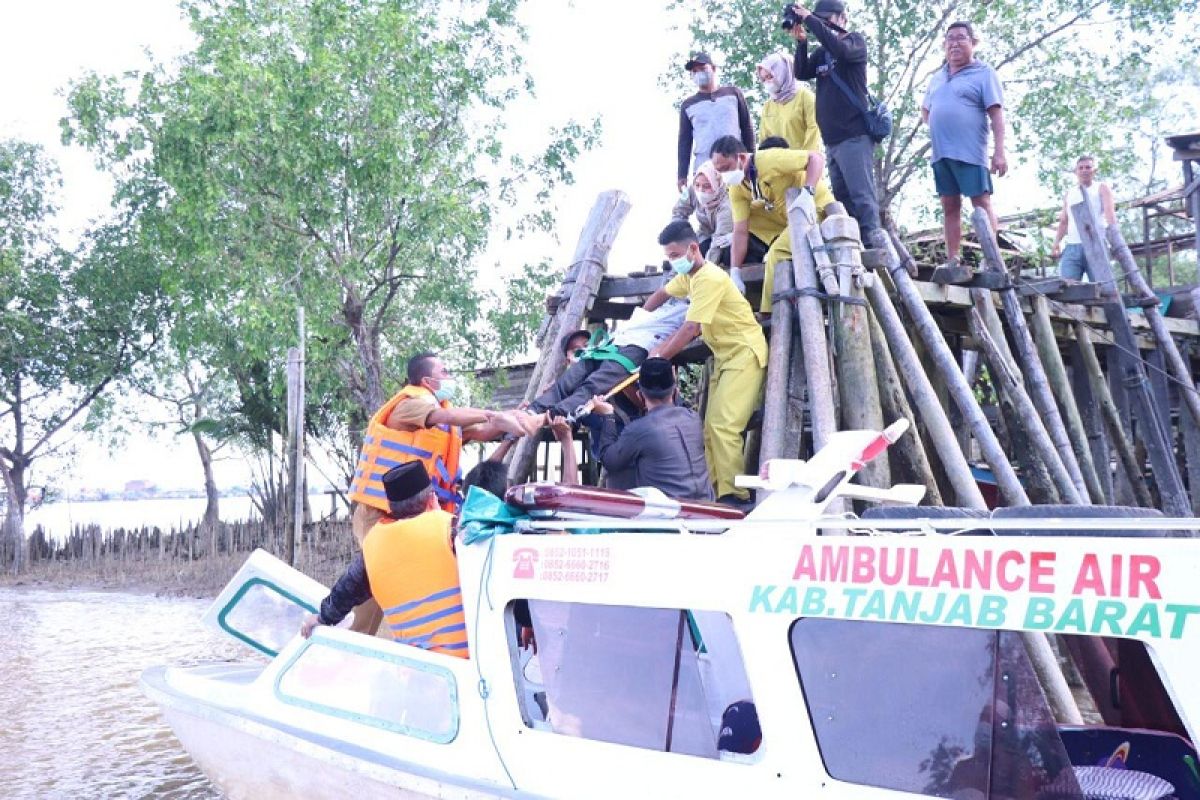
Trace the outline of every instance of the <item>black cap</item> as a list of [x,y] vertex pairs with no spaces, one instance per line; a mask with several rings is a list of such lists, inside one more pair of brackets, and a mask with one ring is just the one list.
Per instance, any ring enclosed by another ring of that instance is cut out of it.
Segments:
[[690,58],[685,64],[685,70],[690,72],[698,66],[707,65],[715,66],[710,56],[704,52],[697,51],[691,54]]
[[723,713],[721,730],[719,735],[718,748],[724,751],[743,754],[752,754],[758,749],[762,738],[760,725],[755,705],[749,701],[740,701],[732,704]]
[[812,13],[824,19],[845,13],[846,7],[842,0],[818,0],[812,10]]
[[655,357],[646,359],[642,364],[639,373],[638,386],[644,395],[652,399],[661,399],[670,395],[675,387],[674,371],[670,361],[664,358]]
[[412,498],[431,485],[431,480],[422,463],[414,461],[401,464],[389,470],[383,475],[382,480],[389,504],[401,503]]
[[560,341],[560,349],[565,355],[570,355],[570,351],[568,350],[568,346],[572,339],[582,335],[590,341],[591,333],[585,329],[579,329],[565,335]]

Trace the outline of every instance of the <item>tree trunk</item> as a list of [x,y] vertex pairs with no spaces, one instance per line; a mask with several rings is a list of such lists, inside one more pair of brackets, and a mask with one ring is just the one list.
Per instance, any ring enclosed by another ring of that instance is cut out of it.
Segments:
[[213,460],[211,450],[204,441],[201,434],[193,431],[193,438],[201,463],[203,473],[206,502],[205,512],[201,524],[201,530],[209,537],[210,545],[210,555],[215,556],[217,552],[219,535],[221,526],[219,512],[219,495],[214,476],[212,464]]
[[12,572],[17,575],[25,566],[24,512],[27,499],[27,488],[25,484],[25,465],[20,456],[0,460],[0,472],[4,480],[7,502],[3,530],[3,539],[12,542],[13,551]]

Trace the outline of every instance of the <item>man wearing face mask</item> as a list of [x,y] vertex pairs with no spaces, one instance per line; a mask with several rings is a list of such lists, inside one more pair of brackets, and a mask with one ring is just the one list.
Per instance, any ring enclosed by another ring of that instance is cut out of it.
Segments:
[[821,212],[835,199],[822,178],[824,159],[820,153],[786,149],[763,149],[754,154],[748,153],[739,141],[730,136],[715,142],[712,152],[712,161],[729,188],[734,226],[732,242],[731,274],[736,284],[741,284],[740,269],[750,253],[760,252],[765,244],[763,288],[760,311],[770,313],[774,270],[776,263],[791,258],[791,244],[788,226],[786,191],[793,188],[805,191],[813,212]]
[[598,395],[593,400],[595,413],[603,418],[598,444],[599,460],[609,472],[632,469],[635,487],[654,487],[673,498],[712,501],[713,494],[704,452],[704,438],[701,420],[695,412],[675,404],[676,385],[673,368],[669,360],[657,357],[648,359],[642,364],[636,388],[646,407],[645,415],[631,422],[618,433],[613,406]]
[[[434,352],[422,352],[412,357],[407,364],[407,384],[372,416],[364,435],[350,496],[355,505],[351,517],[353,534],[360,545],[367,534],[390,509],[382,477],[388,470],[407,462],[420,462],[429,476],[432,489],[442,509],[455,513],[462,501],[457,489],[462,477],[459,464],[463,441],[492,441],[507,432],[520,437],[526,432],[516,417],[506,413],[480,409],[454,407],[452,402],[458,387],[444,363]],[[353,631],[375,633],[382,618],[379,607],[369,600],[362,608],[356,609]]]
[[655,347],[649,356],[670,359],[700,334],[712,352],[714,361],[708,389],[704,428],[705,452],[719,501],[743,509],[751,504],[749,491],[734,485],[735,478],[744,468],[742,433],[759,402],[767,360],[766,340],[750,306],[724,270],[704,260],[695,232],[686,221],[675,220],[663,230],[658,240],[675,274],[671,281],[651,295],[643,307],[651,312],[672,297],[689,297],[690,305],[683,324],[663,343]]
[[707,53],[697,52],[685,63],[685,70],[690,73],[698,91],[683,102],[680,108],[678,147],[677,190],[682,192],[688,184],[689,175],[707,160],[712,145],[718,138],[728,135],[739,137],[748,149],[753,149],[755,138],[750,113],[742,92],[734,86],[718,86],[715,65]]

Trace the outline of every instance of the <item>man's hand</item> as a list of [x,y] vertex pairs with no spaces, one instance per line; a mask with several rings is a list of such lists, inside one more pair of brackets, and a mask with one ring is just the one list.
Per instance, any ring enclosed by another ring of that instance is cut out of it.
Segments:
[[678,178],[677,181],[677,191],[681,193],[687,184],[686,178]]
[[1051,251],[1051,258],[1057,259],[1061,257],[1061,241],[1056,240],[1053,245]]
[[561,443],[573,442],[573,429],[571,424],[563,417],[556,417],[551,419],[550,426],[551,431],[557,441]]
[[744,281],[741,275],[741,269],[737,267],[732,267],[729,272],[731,280],[741,295],[745,295],[746,289]]
[[306,639],[310,638],[313,631],[320,623],[318,615],[314,614],[309,614],[303,619],[300,629],[300,635]]
[[802,24],[797,24],[792,26],[788,31],[789,35],[797,42],[804,42],[807,38],[806,30]]
[[608,416],[614,414],[614,407],[601,395],[595,395],[592,400],[593,412],[602,415]]
[[530,416],[522,412],[511,413],[499,412],[488,412],[488,421],[501,431],[516,436],[526,436],[530,431],[527,425],[521,418]]
[[991,156],[991,172],[996,175],[1002,177],[1007,173],[1007,163],[1005,155],[1003,151],[998,150]]
[[812,12],[805,7],[799,4],[793,4],[792,9],[802,20],[808,17]]

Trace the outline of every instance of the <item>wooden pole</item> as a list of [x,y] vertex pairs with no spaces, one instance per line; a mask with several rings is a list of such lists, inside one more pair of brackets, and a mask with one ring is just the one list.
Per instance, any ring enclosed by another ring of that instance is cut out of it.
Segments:
[[809,292],[798,296],[796,304],[796,314],[799,324],[805,369],[808,382],[814,444],[814,451],[819,451],[837,429],[825,327],[824,311],[820,300],[814,295],[817,290],[817,275],[814,251],[810,246],[809,232],[817,227],[815,221],[807,219],[803,211],[793,207],[800,191],[792,189],[787,192],[789,234],[791,238],[793,255],[794,285],[799,292]]
[[884,333],[875,314],[870,315],[870,338],[874,360],[878,370],[878,388],[882,411],[886,419],[895,420],[902,417],[909,420],[912,435],[902,437],[890,448],[893,454],[892,466],[906,473],[905,480],[914,480],[926,486],[926,495],[922,502],[930,506],[940,506],[944,503],[919,431],[918,421],[907,398]]
[[780,262],[774,273],[773,299],[767,373],[764,395],[762,431],[760,457],[762,461],[784,457],[787,428],[788,385],[792,367],[793,349],[793,328],[795,312],[789,292],[795,287],[791,262]]
[[968,321],[974,338],[980,346],[999,391],[1004,392],[1013,404],[1015,413],[1011,419],[1021,426],[1030,443],[1049,471],[1056,491],[1065,502],[1079,505],[1079,497],[1071,480],[1055,451],[1055,445],[1040,418],[1037,410],[1019,378],[1012,370],[985,326],[982,317],[976,308],[968,310]]
[[[565,356],[557,345],[563,336],[582,327],[606,269],[607,258],[613,242],[631,206],[628,197],[621,191],[608,191],[599,195],[582,232],[575,251],[572,265],[568,268],[562,291],[567,299],[543,325],[538,342],[540,355],[526,390],[525,401],[532,401],[548,377],[559,375],[565,364]],[[509,456],[509,480],[514,483],[524,482],[534,469],[537,453],[537,437],[527,436],[518,441]]]
[[[965,420],[979,445],[983,457],[992,470],[1001,493],[1009,505],[1025,505],[1029,503],[1028,497],[974,396],[973,392],[916,287],[906,271],[897,264],[890,270],[899,296],[917,333],[933,358]],[[893,242],[902,261],[911,259],[899,238],[893,234]]]
[[[1021,365],[1028,388],[1028,393],[1039,415],[1039,421],[1049,436],[1059,460],[1069,476],[1073,489],[1065,491],[1060,487],[1059,491],[1067,502],[1089,504],[1088,490],[1064,424],[1030,334],[1016,290],[1011,286],[998,291],[1005,317],[1014,340],[1017,362]],[[972,214],[972,222],[983,251],[985,263],[988,269],[1002,276],[1007,273],[992,231],[987,212],[977,207]],[[1056,466],[1046,463],[1053,476],[1057,470]]]
[[284,547],[284,559],[290,566],[295,563],[296,552],[302,536],[303,514],[303,409],[304,379],[303,370],[304,312],[301,307],[297,311],[297,321],[300,346],[289,349],[287,355],[287,415],[288,433],[286,450],[291,504],[291,525],[286,527]]
[[[878,386],[878,373],[871,346],[869,312],[864,292],[865,283],[876,281],[876,276],[864,268],[861,261],[861,244],[857,222],[842,210],[838,214],[831,206],[820,228],[839,280],[840,295],[844,301],[831,308],[830,321],[837,348],[836,366],[843,429],[882,431],[885,426]],[[889,488],[891,484],[888,454],[884,453],[865,466],[858,474],[857,479],[861,484],[878,488]]]
[[[986,503],[978,486],[973,477],[968,463],[928,375],[925,371],[906,327],[895,308],[882,280],[878,279],[866,288],[877,321],[884,335],[899,372],[903,376],[914,405],[918,409],[930,442],[942,463],[958,504],[968,508],[987,509]],[[894,269],[904,270],[902,266]]]
[[1104,503],[1114,505],[1112,458],[1111,452],[1105,432],[1098,401],[1093,393],[1090,380],[1086,370],[1083,366],[1083,358],[1078,341],[1071,341],[1070,373],[1072,394],[1076,402],[1086,435],[1092,460],[1103,489]]
[[1131,443],[1127,437],[1118,409],[1110,391],[1091,340],[1090,330],[1081,323],[1076,323],[1075,332],[1084,368],[1090,380],[1093,396],[1097,399],[1108,433],[1108,437],[1131,484],[1138,504],[1144,507],[1153,508],[1154,504],[1142,474]]
[[1089,203],[1082,200],[1071,207],[1079,230],[1090,272],[1102,289],[1105,300],[1101,305],[1121,357],[1124,383],[1129,392],[1135,415],[1139,423],[1139,439],[1145,444],[1162,501],[1163,510],[1170,516],[1181,517],[1190,514],[1190,505],[1170,446],[1163,435],[1163,426],[1151,395],[1144,367],[1126,312],[1116,288],[1107,248],[1099,233]]
[[1144,314],[1159,348],[1163,352],[1169,372],[1177,382],[1182,403],[1195,423],[1200,426],[1200,395],[1192,379],[1191,373],[1165,323],[1161,313],[1158,299],[1143,276],[1118,226],[1108,226],[1106,235],[1109,246],[1124,270],[1134,293],[1141,295],[1145,301],[1143,305]]
[[1093,503],[1102,504],[1106,502],[1103,488],[1094,463],[1088,439],[1079,410],[1068,379],[1067,373],[1050,320],[1047,299],[1040,294],[1032,297],[1032,328],[1041,363],[1057,403],[1065,412],[1066,429],[1089,495]]

